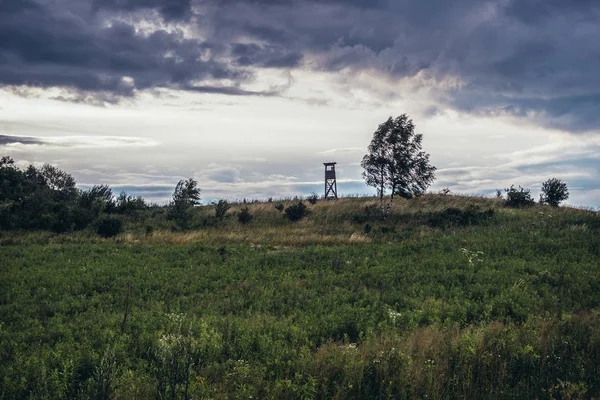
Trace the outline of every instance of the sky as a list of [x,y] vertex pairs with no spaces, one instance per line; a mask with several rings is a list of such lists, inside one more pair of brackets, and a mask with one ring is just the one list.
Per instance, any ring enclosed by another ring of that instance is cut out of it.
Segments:
[[323,192],[323,162],[337,161],[338,193],[344,195],[375,193],[364,184],[360,163],[376,127],[390,116],[410,115],[437,170],[432,192],[448,187],[453,193],[490,195],[513,184],[529,188],[537,198],[542,182],[554,176],[567,182],[571,194],[568,204],[600,208],[600,2],[596,0],[367,0],[0,0],[0,155],[9,155],[21,166],[50,163],[72,174],[82,189],[99,183],[158,203],[167,202],[179,180],[192,177],[199,182],[204,202],[223,198],[232,200],[277,198]]

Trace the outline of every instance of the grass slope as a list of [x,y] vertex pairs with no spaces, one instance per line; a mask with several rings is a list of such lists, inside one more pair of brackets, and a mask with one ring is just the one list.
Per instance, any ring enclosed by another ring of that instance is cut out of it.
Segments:
[[397,202],[388,222],[373,217],[374,199],[344,199],[309,206],[311,215],[295,224],[287,221],[272,203],[248,204],[254,220],[241,226],[234,215],[243,205],[235,206],[224,221],[215,221],[210,206],[197,209],[191,232],[171,232],[161,209],[152,210],[116,239],[101,239],[88,233],[56,236],[45,234],[5,234],[0,240],[0,399],[25,398],[121,399],[330,398],[588,398],[600,396],[600,218],[592,211],[561,208],[508,209],[495,199],[432,195]]

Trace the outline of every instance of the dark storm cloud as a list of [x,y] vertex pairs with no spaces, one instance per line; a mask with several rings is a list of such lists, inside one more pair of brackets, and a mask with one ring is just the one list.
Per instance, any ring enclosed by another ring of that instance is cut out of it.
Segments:
[[297,67],[304,56],[300,53],[291,53],[280,47],[274,46],[267,46],[255,44],[236,43],[231,46],[231,53],[237,64],[244,66],[275,67]]
[[43,141],[38,138],[24,136],[20,136],[4,135],[0,134],[0,146],[5,145],[17,144],[34,145],[43,144]]
[[0,134],[0,146],[21,145],[25,145],[28,147],[32,145],[43,146],[47,149],[66,148],[97,148],[111,148],[138,147],[155,146],[159,143],[146,138],[137,137],[99,136],[66,136],[44,137],[37,137]]
[[[600,49],[596,41],[600,34],[600,2],[593,0],[496,0],[490,1],[468,0],[453,1],[431,0],[422,2],[406,1],[284,1],[262,0],[252,1],[220,0],[213,3],[214,36],[220,40],[231,41],[244,37],[286,49],[292,53],[318,56],[317,61],[311,61],[311,68],[330,71],[348,70],[352,71],[377,70],[396,78],[415,77],[426,80],[423,85],[432,87],[442,106],[480,114],[510,114],[536,119],[539,123],[575,132],[600,129],[597,99],[600,91]],[[459,84],[449,87],[448,80]]]
[[279,94],[277,91],[254,91],[244,90],[237,87],[229,87],[207,86],[190,86],[185,88],[185,90],[201,93],[214,94],[221,94],[233,96],[271,96]]
[[[218,45],[195,39],[186,38],[181,31],[156,29],[150,32],[141,32],[130,24],[116,19],[102,19],[98,14],[82,12],[74,0],[58,0],[47,2],[42,5],[31,1],[9,0],[0,5],[0,86],[11,87],[63,88],[76,92],[92,94],[103,101],[116,102],[119,98],[132,96],[139,90],[158,88],[185,89],[194,86],[199,82],[216,81],[226,81],[238,84],[251,79],[252,73],[231,65]],[[125,2],[104,2],[103,6],[119,5],[124,10],[134,10],[139,6],[157,6],[160,12],[165,12],[158,2],[129,1]],[[89,97],[81,94],[73,96],[59,96],[59,99],[81,101]],[[279,59],[275,57],[258,62],[277,64]],[[216,91],[229,93],[217,86]],[[232,94],[241,95],[242,91],[232,91]],[[205,91],[209,90],[210,85],[204,84]]]
[[178,20],[187,19],[192,15],[191,4],[191,0],[112,0],[92,0],[92,7],[97,10],[102,9],[107,9],[117,11],[134,11],[152,9],[156,10],[167,20]]
[[[104,92],[117,96],[131,96],[142,89],[167,88],[236,95],[278,95],[276,91],[248,91],[241,87],[263,68],[308,68],[313,70],[358,72],[375,71],[395,78],[414,77],[432,92],[441,106],[478,114],[507,114],[534,119],[540,123],[575,132],[599,130],[600,62],[600,2],[596,0],[456,0],[429,0],[418,2],[407,0],[83,0],[47,0],[41,5],[31,0],[4,0],[0,14],[0,84],[69,88],[92,93]],[[164,22],[182,24],[199,29],[202,39],[192,39],[177,31],[139,32],[129,24],[114,19],[130,14],[142,18],[158,18]],[[219,80],[229,83],[215,84]]]

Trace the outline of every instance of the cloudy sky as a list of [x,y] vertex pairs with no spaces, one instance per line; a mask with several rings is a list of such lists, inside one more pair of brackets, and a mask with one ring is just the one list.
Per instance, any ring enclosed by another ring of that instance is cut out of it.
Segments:
[[571,192],[570,204],[600,207],[600,2],[596,0],[171,0],[0,0],[0,155],[10,155],[21,165],[51,163],[73,174],[82,187],[102,183],[158,202],[169,198],[178,180],[191,176],[198,180],[205,200],[280,197],[322,191],[323,161],[338,161],[339,192],[346,194],[371,193],[362,181],[360,163],[377,125],[391,116],[408,113],[424,137],[423,145],[438,169],[434,192],[447,186],[454,192],[485,195],[513,184],[528,187],[537,195],[541,182],[555,176],[567,181]]

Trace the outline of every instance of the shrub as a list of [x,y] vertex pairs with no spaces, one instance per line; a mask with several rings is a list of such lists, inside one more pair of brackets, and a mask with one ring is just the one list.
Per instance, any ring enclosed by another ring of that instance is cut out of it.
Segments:
[[277,209],[280,213],[281,212],[284,210],[284,205],[281,203],[279,203],[274,206],[276,210]]
[[381,212],[380,208],[376,205],[372,204],[374,205],[368,205],[364,207],[364,211],[365,217],[369,220],[373,220],[381,218]]
[[494,209],[490,208],[486,210],[482,211],[472,208],[468,208],[464,210],[452,207],[446,209],[446,210],[430,214],[427,219],[427,224],[432,227],[441,228],[452,226],[463,226],[474,225],[482,221],[490,219],[495,214]]
[[99,219],[96,224],[96,233],[106,238],[115,236],[122,232],[123,228],[121,220],[115,217],[109,216],[104,216]]
[[154,231],[154,227],[151,225],[146,225],[145,228],[145,235],[148,236],[152,236]]
[[356,214],[352,216],[352,223],[362,224],[368,221],[373,221],[381,217],[380,211],[377,205],[368,205],[364,207],[364,214]]
[[311,192],[310,196],[307,198],[308,202],[312,205],[315,205],[317,202],[319,198],[318,194],[314,192]]
[[354,214],[356,215],[352,215],[352,222],[356,224],[362,224],[366,222],[367,220],[367,219],[364,215],[358,214]]
[[225,216],[230,207],[229,203],[225,200],[219,200],[218,203],[215,203],[215,215],[217,219],[222,220]]
[[135,197],[129,196],[123,191],[116,200],[116,204],[115,208],[117,213],[134,215],[139,211],[146,209],[148,206],[141,196]]
[[306,205],[301,201],[300,201],[296,204],[285,208],[285,214],[287,218],[291,221],[297,221],[308,215],[308,211]]
[[248,223],[253,219],[253,215],[250,214],[248,207],[243,207],[239,213],[238,214],[238,221],[243,224],[247,224]]
[[523,188],[520,185],[518,191],[512,184],[511,187],[506,189],[505,190],[507,194],[506,205],[510,207],[522,207],[531,205],[535,202],[531,196],[530,191],[531,190]]
[[555,178],[551,178],[542,184],[540,199],[540,204],[548,204],[555,207],[559,206],[560,203],[565,200],[569,198],[569,192],[567,186],[565,182],[559,179]]

